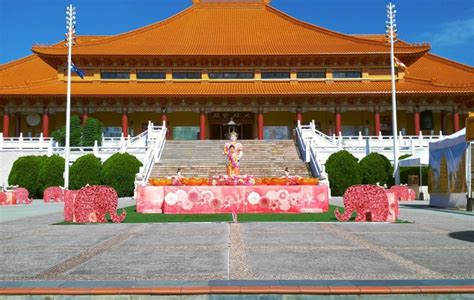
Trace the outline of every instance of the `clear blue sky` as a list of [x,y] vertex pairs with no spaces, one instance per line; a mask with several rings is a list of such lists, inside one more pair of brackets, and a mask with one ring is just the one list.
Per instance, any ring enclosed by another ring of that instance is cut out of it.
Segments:
[[[78,34],[97,35],[108,35],[122,33],[166,18],[191,5],[191,0],[0,0],[0,64],[29,55],[32,44],[41,43],[54,43],[64,38],[65,29],[65,7],[70,3],[76,6],[78,19],[77,30]],[[474,62],[474,0],[399,0],[394,2],[397,6],[398,13],[397,20],[400,38],[409,42],[421,42],[426,41],[431,43],[433,53],[473,66]],[[271,5],[299,19],[343,33],[383,33],[386,16],[385,7],[387,1],[381,0],[273,0]]]

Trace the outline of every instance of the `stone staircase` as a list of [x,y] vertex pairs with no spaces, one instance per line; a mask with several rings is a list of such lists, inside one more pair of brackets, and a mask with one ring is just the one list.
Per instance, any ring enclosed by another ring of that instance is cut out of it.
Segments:
[[[160,162],[153,167],[150,178],[154,178],[165,177],[175,175],[178,168],[181,169],[183,176],[190,177],[207,177],[213,175],[220,175],[226,173],[225,164],[225,158],[223,155],[223,147],[227,141],[220,140],[190,141],[171,141],[166,141],[165,147]],[[241,160],[241,174],[249,175],[253,175],[257,177],[279,177],[284,176],[284,168],[288,167],[290,174],[305,177],[312,177],[305,163],[300,158],[295,144],[293,140],[242,140],[244,154]]]

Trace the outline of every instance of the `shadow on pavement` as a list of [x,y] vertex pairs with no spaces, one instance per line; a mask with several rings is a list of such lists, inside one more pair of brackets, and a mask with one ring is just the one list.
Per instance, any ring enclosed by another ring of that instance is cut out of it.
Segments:
[[461,231],[457,232],[452,232],[448,234],[450,237],[456,239],[470,242],[474,242],[474,231]]

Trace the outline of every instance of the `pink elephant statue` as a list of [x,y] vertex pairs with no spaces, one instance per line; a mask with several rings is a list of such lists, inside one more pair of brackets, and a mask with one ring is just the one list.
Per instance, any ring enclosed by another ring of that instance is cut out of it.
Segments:
[[13,192],[15,195],[17,205],[18,204],[22,203],[27,204],[31,204],[33,199],[30,199],[29,196],[29,191],[25,188],[18,187],[20,188],[15,188]]
[[394,192],[398,201],[412,201],[416,199],[416,192],[412,189],[411,189],[406,186],[402,185],[397,185],[399,186],[392,186],[389,190],[389,191]]
[[[75,198],[69,197],[75,200],[68,200],[73,203],[73,221],[77,223],[100,223],[107,222],[106,215],[108,213],[114,223],[120,223],[126,218],[126,211],[122,210],[121,216],[117,215],[118,197],[117,193],[113,188],[106,186],[86,186],[78,191]],[[70,219],[70,215],[64,216]]]
[[74,204],[76,196],[77,196],[78,190],[65,190],[64,195],[64,202],[65,200],[64,207],[64,220],[68,222],[75,222],[74,217]]
[[0,205],[7,205],[7,194],[4,192],[0,192]]
[[55,187],[50,187],[46,188],[43,194],[43,198],[45,203],[51,202],[52,201],[57,202],[64,201],[64,192],[63,188],[54,186]]
[[341,215],[338,209],[335,210],[335,216],[340,221],[348,221],[355,211],[357,214],[355,222],[367,221],[384,222],[388,220],[390,216],[389,211],[389,200],[385,190],[381,187],[373,185],[357,185],[348,188],[344,194],[343,199],[345,208],[345,212]]

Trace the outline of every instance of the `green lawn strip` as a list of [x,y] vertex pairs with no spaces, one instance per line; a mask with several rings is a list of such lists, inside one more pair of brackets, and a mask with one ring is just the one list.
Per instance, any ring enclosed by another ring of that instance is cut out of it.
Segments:
[[[232,222],[232,214],[144,214],[136,212],[136,205],[125,207],[127,214],[125,220],[121,223],[171,223],[204,222]],[[243,223],[248,222],[338,222],[334,215],[334,211],[337,207],[330,204],[328,212],[324,213],[280,214],[238,214],[238,221]],[[80,224],[63,221],[52,225],[80,225]],[[354,221],[355,215],[353,212],[350,222]],[[397,223],[409,223],[405,221],[397,220]],[[118,209],[117,213],[120,215],[123,209]],[[340,208],[342,214],[344,209]]]

